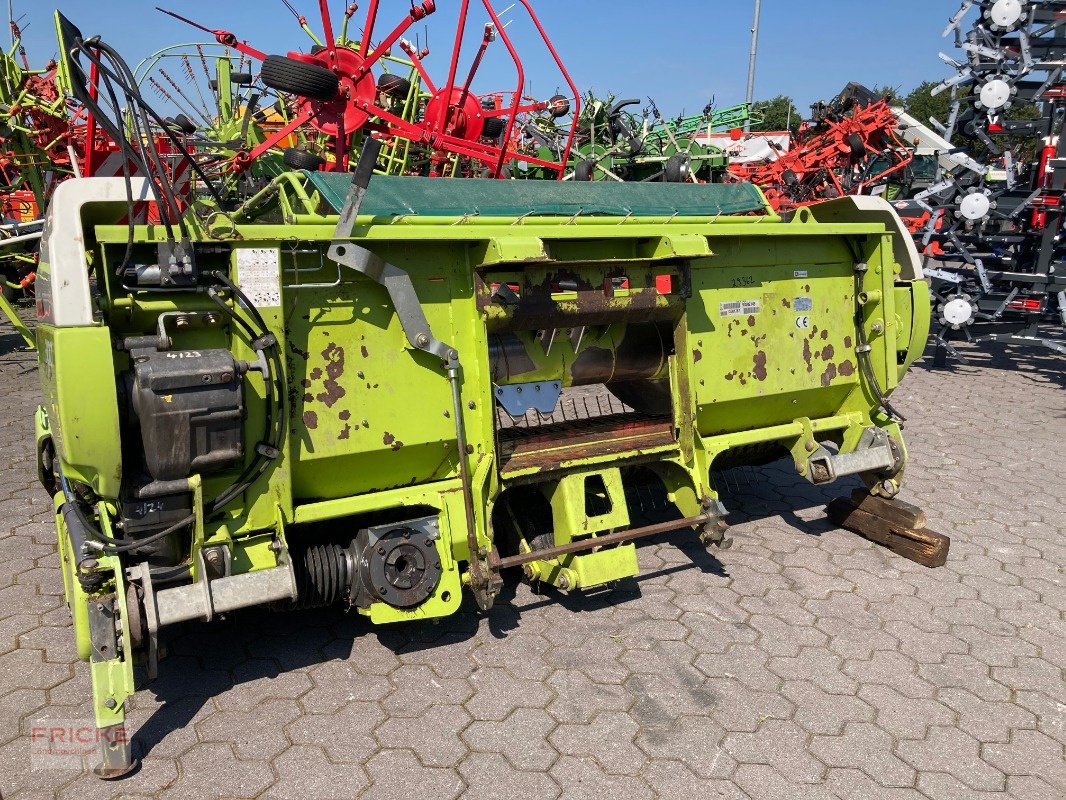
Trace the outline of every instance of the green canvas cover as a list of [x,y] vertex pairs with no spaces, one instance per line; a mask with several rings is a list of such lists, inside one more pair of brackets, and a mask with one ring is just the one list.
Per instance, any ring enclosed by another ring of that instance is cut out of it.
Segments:
[[[471,179],[438,179],[414,177],[373,176],[359,214],[377,217],[421,216],[442,217],[480,216],[501,217],[549,216],[686,217],[770,213],[760,192],[753,184],[572,182]],[[312,183],[328,205],[338,214],[342,209],[350,187],[351,174],[315,172],[308,174]]]

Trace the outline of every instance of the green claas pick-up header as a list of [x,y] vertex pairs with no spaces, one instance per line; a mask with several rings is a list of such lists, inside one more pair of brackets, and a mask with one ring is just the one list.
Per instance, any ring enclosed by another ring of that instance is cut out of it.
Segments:
[[[798,471],[816,484],[859,474],[874,493],[891,498],[899,489],[907,455],[888,398],[927,339],[930,297],[909,238],[883,200],[851,197],[802,210],[789,223],[770,214],[758,190],[746,185],[554,183],[374,177],[364,195],[358,176],[292,173],[283,177],[285,200],[259,219],[250,211],[224,216],[175,245],[161,225],[126,225],[128,203],[123,179],[82,179],[61,185],[50,208],[39,275],[39,337],[45,402],[37,416],[42,481],[55,496],[66,589],[82,658],[89,661],[107,775],[130,767],[129,745],[107,733],[122,726],[138,657],[155,669],[158,633],[168,625],[265,604],[311,607],[345,603],[377,624],[440,617],[456,612],[466,590],[486,609],[501,585],[501,570],[521,565],[528,577],[570,591],[603,585],[637,573],[634,539],[668,530],[695,529],[709,546],[729,541],[709,471],[717,463],[760,463],[790,452]],[[675,521],[634,529],[626,504],[627,485],[661,482],[678,513]],[[146,181],[134,180],[135,201],[150,199]]]

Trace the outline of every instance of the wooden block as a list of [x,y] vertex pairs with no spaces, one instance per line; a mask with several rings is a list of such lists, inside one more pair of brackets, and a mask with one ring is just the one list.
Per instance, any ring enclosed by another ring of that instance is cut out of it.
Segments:
[[835,523],[906,558],[929,568],[942,566],[946,563],[951,538],[924,528],[912,529],[859,509],[851,500],[840,498],[831,502],[827,508],[828,515]]
[[919,507],[894,499],[890,499],[869,494],[865,489],[857,489],[852,492],[851,500],[854,506],[866,512],[914,530],[925,528],[927,524],[925,513]]

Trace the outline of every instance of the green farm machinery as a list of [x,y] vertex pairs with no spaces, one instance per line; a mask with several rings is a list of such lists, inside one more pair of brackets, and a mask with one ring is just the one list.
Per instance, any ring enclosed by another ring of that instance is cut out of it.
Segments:
[[571,159],[572,169],[568,177],[579,182],[605,180],[620,182],[716,182],[724,174],[728,161],[726,154],[707,140],[708,134],[745,117],[747,106],[740,106],[718,112],[709,104],[701,115],[674,119],[664,118],[654,101],[649,100],[649,108],[641,115],[626,110],[641,103],[640,99],[598,99],[589,95],[583,104],[577,141]]
[[[784,452],[816,484],[858,473],[875,494],[896,495],[906,461],[900,426],[887,398],[924,347],[929,321],[929,297],[910,241],[883,201],[851,197],[799,212],[791,223],[775,218],[754,186],[465,181],[374,177],[363,199],[358,176],[307,173],[293,176],[318,213],[192,229],[182,257],[161,226],[135,225],[130,260],[122,179],[82,179],[62,184],[53,200],[39,278],[41,370],[45,399],[36,423],[42,482],[54,494],[66,589],[82,658],[90,662],[97,720],[104,744],[103,775],[130,768],[129,743],[110,734],[122,728],[136,658],[155,662],[161,628],[250,606],[347,604],[379,624],[442,617],[457,611],[465,590],[488,609],[508,567],[523,567],[528,577],[567,590],[589,589],[637,574],[634,539],[669,530],[695,529],[709,545],[723,542],[725,513],[709,477],[715,462],[761,463]],[[680,518],[649,528],[631,528],[626,486],[650,475],[665,486]],[[576,391],[599,391],[610,402],[569,414]],[[137,180],[138,200],[150,197],[145,181]]]
[[[467,597],[487,611],[500,592],[506,572],[569,592],[594,590],[638,574],[636,541],[673,530],[719,548],[729,545],[726,511],[712,482],[712,468],[786,458],[814,485],[858,475],[872,503],[891,504],[900,490],[908,456],[891,394],[924,348],[930,320],[929,294],[912,240],[883,199],[854,196],[800,210],[785,222],[750,183],[452,180],[375,174],[384,142],[367,136],[353,171],[287,170],[235,208],[216,196],[206,167],[186,151],[195,188],[181,203],[172,181],[140,138],[116,142],[136,174],[68,180],[56,188],[47,212],[37,284],[38,338],[44,400],[35,420],[40,480],[54,501],[65,589],[80,657],[89,663],[101,753],[98,775],[118,778],[136,766],[125,724],[137,661],[156,674],[163,636],[171,626],[255,607],[314,609],[338,604],[381,624],[445,618]],[[109,93],[132,96],[113,51],[68,27],[65,50],[118,77]],[[677,513],[655,524],[637,524],[630,502],[635,487],[657,486]]]

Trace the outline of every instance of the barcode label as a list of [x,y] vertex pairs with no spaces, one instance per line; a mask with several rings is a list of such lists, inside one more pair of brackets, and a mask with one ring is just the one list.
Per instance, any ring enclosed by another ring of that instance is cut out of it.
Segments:
[[761,303],[757,300],[746,300],[742,301],[733,301],[720,303],[720,317],[737,316],[745,316],[759,313],[761,310]]

